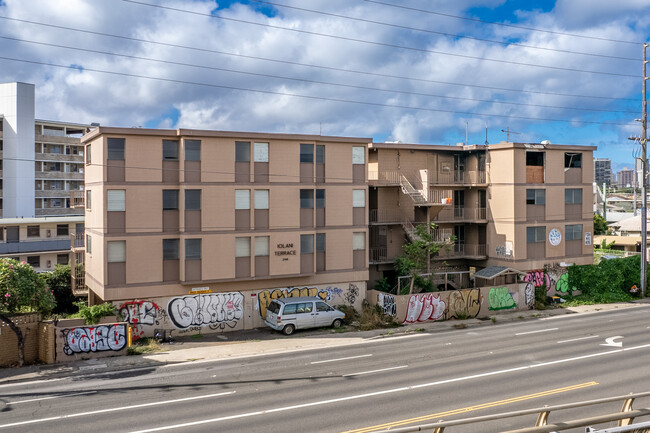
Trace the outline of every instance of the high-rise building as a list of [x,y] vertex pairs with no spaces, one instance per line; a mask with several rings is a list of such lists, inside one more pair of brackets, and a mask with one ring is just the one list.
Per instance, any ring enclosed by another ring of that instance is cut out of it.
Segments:
[[80,137],[90,130],[90,125],[40,120],[35,119],[35,85],[25,83],[0,83],[0,167],[2,196],[0,202],[0,256],[10,256],[29,263],[38,271],[52,269],[56,263],[69,263],[71,234],[83,232],[84,210],[75,206],[75,194],[81,193],[84,186],[83,147],[80,142]]
[[617,182],[619,186],[624,188],[627,187],[632,187],[634,184],[634,169],[629,169],[626,167],[618,172],[618,178]]
[[604,183],[609,187],[612,183],[612,179],[611,160],[606,158],[594,158],[594,182],[601,187]]

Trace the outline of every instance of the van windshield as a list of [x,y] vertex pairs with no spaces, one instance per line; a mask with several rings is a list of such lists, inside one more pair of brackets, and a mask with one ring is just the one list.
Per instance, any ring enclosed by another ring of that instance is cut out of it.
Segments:
[[280,310],[280,305],[278,302],[274,301],[273,301],[268,305],[267,310],[270,311],[275,314],[278,314]]

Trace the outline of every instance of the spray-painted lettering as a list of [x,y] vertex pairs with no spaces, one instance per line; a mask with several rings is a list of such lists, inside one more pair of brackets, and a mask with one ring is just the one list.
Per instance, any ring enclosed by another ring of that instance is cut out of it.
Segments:
[[238,292],[231,292],[227,293],[202,294],[170,299],[167,309],[171,321],[177,328],[185,329],[191,326],[202,326],[206,325],[213,329],[224,329],[227,327],[234,328],[243,315],[243,295]]
[[329,293],[325,290],[320,290],[314,287],[304,287],[302,288],[295,288],[277,289],[265,290],[258,293],[258,304],[260,316],[265,319],[266,315],[266,310],[271,301],[275,299],[293,297],[314,296],[318,296],[324,301],[328,299]]
[[384,314],[392,316],[396,316],[397,312],[397,308],[395,300],[395,297],[389,294],[379,292],[378,297],[378,304],[382,307]]
[[446,309],[446,305],[444,301],[440,299],[440,294],[432,294],[416,295],[412,295],[409,300],[406,318],[404,323],[412,323],[438,320],[443,317],[443,315]]
[[101,325],[89,327],[81,327],[61,330],[64,341],[63,352],[67,355],[73,355],[79,353],[84,353],[102,351],[118,351],[123,349],[126,345],[127,324],[115,324],[111,325]]
[[123,320],[129,322],[132,326],[132,331],[133,339],[136,340],[144,336],[145,331],[143,325],[159,325],[158,314],[159,309],[158,305],[153,302],[144,300],[135,300],[123,303],[119,307],[119,313]]
[[512,296],[509,292],[507,287],[502,287],[498,288],[494,288],[490,289],[488,296],[489,302],[489,310],[499,310],[515,308],[516,304]]

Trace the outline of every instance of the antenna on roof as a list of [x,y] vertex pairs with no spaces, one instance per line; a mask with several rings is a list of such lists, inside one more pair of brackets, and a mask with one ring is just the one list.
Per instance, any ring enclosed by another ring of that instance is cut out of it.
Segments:
[[488,125],[486,121],[485,128],[485,145],[486,145],[490,144],[488,142]]
[[512,134],[521,135],[521,133],[513,131],[512,132],[508,126],[504,131],[502,128],[501,132],[505,132],[507,135],[507,142],[511,142],[510,141],[509,137],[511,133]]

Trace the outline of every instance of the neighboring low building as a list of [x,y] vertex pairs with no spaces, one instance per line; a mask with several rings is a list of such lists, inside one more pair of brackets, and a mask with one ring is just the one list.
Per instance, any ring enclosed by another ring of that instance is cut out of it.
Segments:
[[125,317],[138,327],[135,336],[153,335],[155,329],[176,329],[180,332],[204,332],[212,330],[247,329],[263,325],[266,306],[272,299],[283,296],[316,295],[334,304],[347,304],[360,308],[368,279],[366,159],[369,139],[307,135],[99,127],[81,139],[86,146],[86,278],[90,303],[113,302]]

